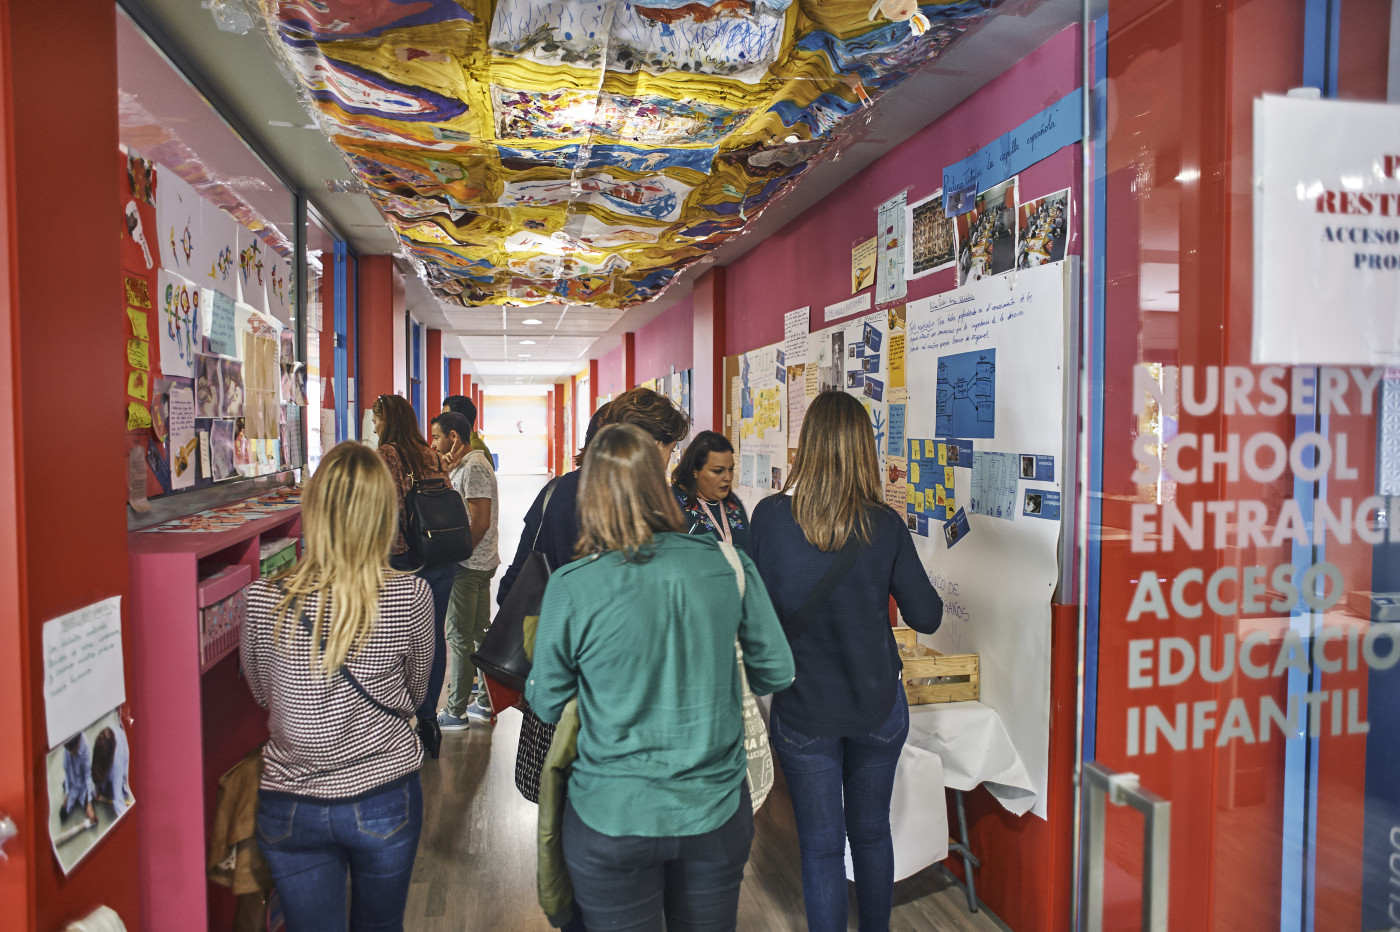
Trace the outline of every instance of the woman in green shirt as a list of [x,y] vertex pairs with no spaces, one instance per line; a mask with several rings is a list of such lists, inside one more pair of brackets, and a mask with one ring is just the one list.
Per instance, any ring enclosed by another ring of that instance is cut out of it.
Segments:
[[723,434],[712,431],[702,431],[692,441],[681,456],[672,476],[673,489],[687,524],[687,533],[694,535],[708,534],[732,543],[742,551],[745,547],[748,530],[748,514],[734,492],[734,448]]
[[794,676],[792,656],[775,613],[752,563],[740,553],[746,584],[741,598],[734,571],[712,536],[686,536],[682,515],[666,484],[658,443],[636,427],[619,423],[601,430],[587,449],[579,488],[579,558],[552,575],[541,609],[527,699],[542,721],[557,722],[568,699],[577,694],[581,724],[562,828],[564,855],[585,926],[591,929],[661,927],[714,930],[735,929],[740,885],[753,834],[735,641],[742,646],[750,686],[757,695],[787,688]]

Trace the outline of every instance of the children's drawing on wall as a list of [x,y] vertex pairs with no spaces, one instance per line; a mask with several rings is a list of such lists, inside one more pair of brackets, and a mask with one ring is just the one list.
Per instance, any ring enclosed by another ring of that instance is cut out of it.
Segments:
[[1018,229],[1016,212],[1017,178],[1014,177],[978,194],[973,209],[956,217],[956,235],[958,246],[958,286],[1011,270],[1016,265]]
[[871,285],[874,281],[875,277],[876,256],[878,237],[873,237],[868,240],[854,245],[852,249],[851,266],[852,294],[856,293]]
[[47,781],[49,802],[49,831],[55,855],[64,873],[68,874],[136,803],[129,781],[130,751],[118,711],[113,710],[51,750],[47,758]]
[[1070,217],[1069,189],[1064,190],[1020,205],[1017,211],[1018,225],[1018,246],[1016,268],[1023,269],[1060,261],[1065,258]]
[[158,319],[160,366],[163,375],[193,379],[196,353],[199,346],[200,333],[199,296],[194,284],[162,268],[159,273]]
[[928,197],[911,205],[909,212],[909,241],[908,275],[911,280],[951,267],[957,258],[957,229],[953,219],[945,216],[942,201],[942,188]]

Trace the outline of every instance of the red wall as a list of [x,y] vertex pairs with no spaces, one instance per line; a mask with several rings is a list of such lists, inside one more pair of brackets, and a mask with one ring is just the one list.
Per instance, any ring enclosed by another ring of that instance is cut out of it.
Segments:
[[693,296],[687,296],[636,332],[635,349],[635,374],[640,382],[670,374],[673,369],[677,372],[692,368],[694,355],[693,327]]
[[[729,307],[723,352],[730,355],[782,341],[784,313],[810,304],[813,330],[825,327],[823,307],[850,298],[850,251],[853,243],[875,236],[877,206],[907,187],[910,203],[926,197],[941,186],[941,170],[1015,127],[1080,85],[1080,61],[1077,26],[1065,29],[957,107],[864,169],[861,173],[781,229],[728,268]],[[1076,148],[1063,150],[1020,173],[1020,197],[1023,201],[1078,185]],[[909,283],[908,301],[953,289],[955,273],[951,268]],[[1079,254],[1077,215],[1068,252]]]
[[620,345],[598,359],[598,372],[594,390],[596,397],[614,396],[630,388],[624,381],[624,347]]

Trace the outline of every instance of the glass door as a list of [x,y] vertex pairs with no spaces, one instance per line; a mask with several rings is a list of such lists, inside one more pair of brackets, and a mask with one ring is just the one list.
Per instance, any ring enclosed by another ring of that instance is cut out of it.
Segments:
[[[1083,534],[1085,671],[1082,757],[1108,772],[1136,774],[1138,786],[1171,804],[1166,928],[1186,930],[1373,930],[1400,926],[1400,612],[1400,563],[1389,509],[1396,490],[1400,371],[1381,367],[1362,347],[1343,359],[1331,352],[1341,325],[1377,299],[1397,314],[1387,247],[1346,252],[1381,256],[1371,298],[1328,306],[1334,323],[1297,324],[1287,353],[1259,346],[1263,332],[1286,320],[1292,297],[1278,285],[1296,271],[1307,288],[1333,273],[1327,237],[1377,235],[1400,243],[1398,213],[1323,222],[1300,270],[1255,260],[1256,208],[1262,204],[1256,185],[1256,105],[1264,97],[1311,85],[1325,106],[1343,98],[1385,100],[1392,5],[1358,0],[1250,0],[1213,4],[1190,0],[1110,0],[1088,43],[1095,116],[1089,205],[1092,240],[1085,299],[1087,533]],[[1146,870],[1143,816],[1126,806],[1107,806],[1103,848],[1103,929],[1141,928]],[[1400,193],[1383,166],[1398,149],[1377,149],[1366,170],[1337,182],[1338,198],[1370,185]],[[1306,214],[1325,210],[1325,191],[1299,178],[1292,206]],[[1284,149],[1327,141],[1328,133],[1299,131]],[[1375,122],[1395,126],[1394,110],[1376,109]]]

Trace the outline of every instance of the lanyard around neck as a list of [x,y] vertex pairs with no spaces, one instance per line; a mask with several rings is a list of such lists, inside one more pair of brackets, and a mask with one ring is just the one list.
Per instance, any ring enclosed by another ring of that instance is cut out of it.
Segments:
[[716,518],[709,505],[698,493],[696,499],[720,535],[721,539],[726,542],[732,542],[732,533],[725,515],[725,508],[722,500],[718,505],[720,517]]

